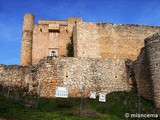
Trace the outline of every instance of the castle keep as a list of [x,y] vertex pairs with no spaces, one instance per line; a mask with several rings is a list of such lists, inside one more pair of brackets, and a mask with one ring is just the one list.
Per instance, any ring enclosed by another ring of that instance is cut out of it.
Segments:
[[68,18],[68,20],[67,21],[45,20],[39,20],[37,25],[34,24],[34,15],[30,14],[25,14],[24,18],[23,27],[22,41],[21,60],[21,65],[29,65],[38,63],[39,60],[47,56],[53,56],[51,55],[62,56],[66,56],[67,50],[66,52],[66,48],[67,44],[71,41],[71,39],[73,32],[73,26],[77,23],[75,22],[80,22],[83,20],[80,18]]
[[50,20],[39,20],[37,25],[34,24],[34,15],[30,14],[25,14],[24,18],[23,29],[22,40],[21,61],[21,65],[26,65],[37,64],[39,60],[47,56],[51,56],[54,54],[62,57],[66,56],[67,51],[66,47],[69,42],[71,42],[71,38],[73,38],[74,48],[74,57],[100,58],[123,59],[127,58],[135,61],[140,52],[140,50],[144,45],[144,39],[149,36],[160,30],[160,27],[149,26],[131,25],[122,25],[107,23],[99,23],[83,22],[81,18],[70,18],[66,21]]
[[[41,97],[55,98],[55,89],[59,86],[68,87],[69,97],[81,97],[82,86],[85,85],[84,95],[88,97],[91,92],[96,92],[97,94],[101,92],[106,93],[117,91],[127,91],[131,90],[130,82],[134,79],[137,83],[138,90],[143,97],[154,102],[156,107],[160,109],[160,85],[159,81],[160,77],[160,38],[160,27],[152,26],[120,24],[102,23],[83,22],[81,18],[69,18],[65,21],[51,20],[39,20],[38,24],[34,24],[34,15],[25,13],[22,34],[21,65],[13,65],[9,66],[5,65],[0,65],[0,84],[1,86],[17,88],[27,88],[28,92],[32,92],[39,93]],[[67,57],[67,51],[66,47],[73,39],[74,53],[74,57]]]

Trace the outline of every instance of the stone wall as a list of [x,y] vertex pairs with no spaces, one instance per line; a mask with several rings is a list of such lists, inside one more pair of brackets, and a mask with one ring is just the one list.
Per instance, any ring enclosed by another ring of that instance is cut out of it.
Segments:
[[156,107],[159,108],[160,108],[160,101],[159,103],[160,99],[160,32],[157,33],[145,39],[145,43],[147,54],[149,69],[150,69],[151,81],[153,86],[154,102]]
[[143,49],[142,47],[140,54],[137,59],[138,60],[134,61],[133,66],[133,70],[135,74],[135,78],[137,83],[137,87],[140,93],[140,95],[149,100],[152,100],[153,102],[154,99],[152,82],[150,78],[150,69],[148,65],[149,64],[148,62],[146,48],[145,46]]
[[[55,91],[56,87],[61,86],[68,87],[69,91],[69,97],[80,97],[83,84],[85,87],[85,96],[87,97],[91,91],[99,93],[100,92],[109,93],[115,91],[124,91],[129,90],[128,82],[128,78],[126,73],[125,62],[124,60],[99,59],[85,58],[65,58],[67,57],[62,58],[48,57],[43,59],[36,65],[30,66],[31,67],[15,66],[9,66],[1,65],[0,68],[0,75],[1,81],[0,83],[4,86],[15,86],[17,85],[22,88],[27,86],[28,87],[28,91],[33,92],[31,91],[36,92],[40,91],[40,96],[45,97],[55,97]],[[116,74],[115,76],[115,70],[117,70]]]
[[135,25],[126,25],[106,23],[100,23],[82,22],[82,18],[69,18],[65,21],[57,20],[39,20],[37,25],[34,24],[34,16],[31,14],[26,14],[24,17],[23,31],[22,40],[21,65],[37,64],[39,60],[46,56],[50,56],[52,51],[56,52],[57,56],[66,56],[67,51],[66,46],[71,40],[72,34],[73,36],[75,58],[76,57],[102,58],[120,59],[124,59],[129,58],[127,59],[135,60],[139,54],[141,49],[144,45],[143,40],[150,35],[160,30],[160,27],[151,26]]
[[141,95],[146,98],[150,100],[153,100],[156,107],[159,108],[160,108],[160,80],[159,82],[160,78],[160,34],[159,32],[145,39],[145,46],[141,51],[140,55],[139,55],[137,60],[135,62],[134,60],[133,67],[134,71],[136,80],[138,85],[138,89]]
[[80,18],[67,18],[69,19],[65,21],[57,20],[40,20],[39,19],[38,24],[34,24],[34,15],[30,14],[25,14],[24,17],[23,27],[22,34],[21,62],[21,65],[26,66],[33,64],[37,64],[42,57],[50,56],[52,51],[54,51],[56,52],[56,56],[66,56],[67,50],[66,48],[68,43],[72,40],[71,39],[73,32],[73,26],[74,26],[76,22],[82,22],[82,19]]
[[125,59],[127,58],[135,61],[140,52],[140,50],[144,45],[144,39],[150,35],[160,30],[160,27],[147,26],[139,25],[129,25],[105,23],[95,23],[81,22],[76,24],[76,29],[77,34],[75,38],[73,39],[77,42],[74,43],[77,48],[75,52],[75,56],[82,57],[102,58],[121,59]]
[[[51,56],[50,55],[52,51],[56,51],[57,56],[66,56],[67,50],[67,45],[71,40],[73,29],[74,24],[75,26],[75,22],[80,22],[83,20],[80,18],[68,18],[68,20],[67,21],[49,20],[40,20],[38,21],[38,25],[34,25],[33,37],[32,60],[32,64],[34,64],[38,63],[38,61],[44,57],[49,56]],[[57,27],[52,27],[55,26]]]
[[84,23],[80,22],[82,23],[77,23],[77,24],[74,29],[75,31],[75,32],[73,31],[74,34],[73,35],[74,48],[75,52],[74,51],[75,55],[73,56],[78,57],[76,56],[81,57],[98,58],[100,57],[99,44],[97,29],[98,29],[97,25],[93,23],[88,23],[82,22]]
[[49,36],[48,29],[48,25],[34,25],[33,39],[32,50],[32,64],[34,64],[38,62],[40,58],[44,58],[43,57],[48,55],[49,53],[48,48]]
[[[50,21],[40,20],[38,25],[34,25],[33,37],[33,41],[32,58],[32,64],[34,64],[38,63],[38,61],[44,57],[49,56],[51,56],[50,55],[52,51],[56,51],[57,56],[66,56],[66,51],[67,53],[66,47],[68,43],[69,43],[71,39],[70,38],[72,35],[72,30],[71,32],[68,28],[68,24],[67,21]],[[57,28],[53,29],[52,29],[48,27],[52,25],[52,26],[54,25],[58,26],[58,30]]]

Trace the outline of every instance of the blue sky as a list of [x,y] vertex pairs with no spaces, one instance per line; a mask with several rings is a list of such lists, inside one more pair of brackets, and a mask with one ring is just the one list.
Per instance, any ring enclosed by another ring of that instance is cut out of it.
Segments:
[[69,17],[82,17],[83,21],[98,22],[108,22],[120,24],[140,24],[156,26],[160,26],[160,0],[0,0],[0,64],[19,64],[20,62],[21,39],[22,31],[23,17],[25,13],[31,13],[35,15],[36,19],[36,24],[38,19],[48,19],[65,20]]

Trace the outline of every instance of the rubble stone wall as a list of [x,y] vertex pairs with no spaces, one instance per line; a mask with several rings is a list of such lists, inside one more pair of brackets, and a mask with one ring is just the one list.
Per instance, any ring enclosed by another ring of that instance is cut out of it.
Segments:
[[145,43],[147,54],[148,63],[149,63],[148,65],[150,70],[151,80],[153,87],[154,102],[156,107],[159,108],[160,108],[160,91],[159,93],[160,89],[160,32],[157,33],[145,39]]
[[145,39],[145,46],[141,51],[140,55],[139,55],[137,60],[135,62],[134,60],[133,67],[134,71],[136,80],[137,80],[138,88],[139,91],[142,96],[150,100],[153,100],[156,107],[159,108],[160,108],[160,91],[159,93],[160,87],[160,34],[159,32]]
[[153,100],[154,99],[152,82],[150,78],[150,69],[148,63],[149,65],[147,57],[146,47],[145,46],[142,50],[141,48],[141,52],[136,61],[134,61],[133,66],[134,71],[135,75],[135,78],[137,83],[137,87],[140,93],[140,95],[149,100]]
[[[128,78],[126,74],[125,61],[123,60],[100,59],[84,58],[73,58],[65,57],[59,58],[51,57],[47,57],[43,59],[36,65],[30,66],[31,67],[15,66],[9,66],[1,65],[0,68],[0,83],[4,86],[17,86],[21,87],[28,86],[29,91],[36,91],[36,92],[40,91],[40,96],[45,97],[51,98],[51,97],[55,98],[55,91],[56,87],[60,86],[63,87],[68,87],[69,93],[69,97],[79,97],[81,96],[82,86],[85,86],[85,93],[84,91],[85,96],[89,96],[90,91],[99,93],[100,92],[109,93],[115,91],[124,91],[129,90],[128,83]],[[115,77],[115,70],[119,70]]]

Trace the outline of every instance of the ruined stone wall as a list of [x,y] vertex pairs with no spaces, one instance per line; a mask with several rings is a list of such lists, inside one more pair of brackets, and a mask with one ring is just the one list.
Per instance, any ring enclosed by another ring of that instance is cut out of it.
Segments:
[[[126,74],[125,61],[123,60],[117,60],[103,59],[81,58],[61,58],[49,57],[42,59],[37,65],[29,66],[31,67],[13,66],[15,67],[2,65],[0,67],[1,71],[0,72],[1,83],[3,83],[3,85],[10,85],[14,86],[19,83],[19,86],[23,86],[28,85],[29,92],[30,91],[37,91],[37,93],[40,89],[40,96],[45,97],[55,97],[55,91],[56,87],[61,86],[68,87],[69,91],[69,97],[80,97],[82,88],[82,85],[85,85],[85,95],[88,96],[91,91],[99,93],[100,92],[109,93],[115,91],[122,91],[129,90],[128,83],[128,78]],[[119,72],[118,72],[116,76],[115,77],[114,70],[116,68],[117,68]],[[9,81],[13,81],[13,84],[9,84],[12,83]]]
[[137,25],[122,25],[106,23],[94,23],[80,22],[82,23],[78,23],[76,27],[77,29],[76,44],[74,45],[78,47],[77,48],[75,55],[79,57],[89,57],[106,58],[123,59],[128,58],[132,60],[135,60],[139,54],[140,53],[140,49],[144,46],[144,39],[150,35],[160,30],[160,27],[145,26]]
[[26,71],[25,67],[14,65],[8,66],[4,65],[0,65],[0,84],[4,86],[22,86],[20,85],[24,84],[25,75],[25,71]]
[[152,82],[153,88],[154,102],[156,107],[159,108],[160,108],[160,91],[159,93],[160,89],[160,32],[159,32],[155,34],[154,35],[149,37],[145,39],[145,47],[146,45],[147,56],[149,64],[150,72],[151,77],[150,77]]
[[139,91],[142,96],[150,100],[153,100],[156,107],[159,108],[160,108],[160,92],[159,94],[160,86],[160,50],[160,34],[159,32],[145,39],[145,46],[141,51],[141,52],[136,61],[134,61],[133,65],[133,69],[135,74],[135,78],[137,82],[138,87],[137,85]]
[[1,65],[0,63],[0,85],[4,90],[5,92],[7,89],[8,93],[10,89],[10,91],[15,91],[23,93],[27,93],[31,95],[36,95],[38,90],[38,84],[36,79],[35,78],[37,70],[36,72],[36,66],[31,66],[29,67],[25,66],[11,65],[9,66],[5,65]]
[[143,49],[142,47],[140,54],[137,59],[138,60],[134,61],[133,65],[133,69],[135,76],[135,77],[137,84],[138,91],[140,92],[140,95],[149,100],[152,100],[153,102],[154,98],[153,91],[153,87],[152,82],[150,78],[151,77],[150,74],[149,62],[148,61],[146,47],[144,47]]
[[[82,85],[85,85],[86,91],[85,89],[85,94],[88,96],[91,91],[102,92],[109,93],[115,91],[124,91],[129,89],[128,86],[128,80],[126,75],[126,71],[124,61],[115,61],[107,59],[101,60],[97,59],[83,58],[50,58],[50,61],[48,58],[45,62],[45,66],[46,67],[42,66],[44,68],[39,68],[39,74],[37,74],[37,76],[40,80],[43,87],[41,94],[42,96],[47,97],[54,97],[55,93],[55,88],[58,86],[64,86],[68,87],[69,91],[69,96],[72,97],[80,97],[81,89],[82,89]],[[118,66],[119,72],[115,78],[113,70],[114,70],[116,66],[117,68]]]

